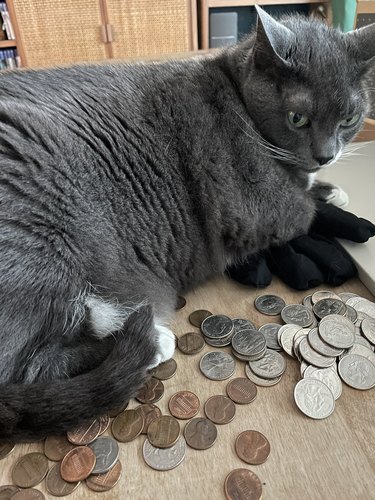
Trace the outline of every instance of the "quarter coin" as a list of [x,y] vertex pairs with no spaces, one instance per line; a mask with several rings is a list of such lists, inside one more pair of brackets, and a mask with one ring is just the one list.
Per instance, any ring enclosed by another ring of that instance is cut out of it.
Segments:
[[91,473],[94,468],[96,460],[95,453],[88,447],[84,446],[80,446],[74,448],[68,452],[61,462],[61,477],[68,482],[77,482],[86,479]]
[[361,324],[361,329],[363,333],[363,334],[366,338],[371,344],[375,345],[375,319],[371,318],[364,318]]
[[281,354],[276,351],[271,350],[267,349],[265,353],[264,357],[259,360],[255,361],[249,361],[249,365],[251,369],[254,373],[260,377],[265,378],[274,379],[282,375],[286,369],[286,362],[284,358]]
[[332,314],[336,314],[344,316],[347,312],[347,307],[342,300],[334,298],[326,298],[318,301],[314,304],[313,309],[314,314],[320,319],[324,317]]
[[252,329],[256,330],[256,328],[255,324],[251,321],[247,319],[240,318],[236,318],[232,320],[233,322],[234,328],[234,332],[236,332],[246,329],[244,330]]
[[340,297],[335,293],[331,291],[323,291],[321,290],[314,293],[311,298],[313,304],[314,304],[323,299],[333,298],[334,299],[340,299]]
[[269,324],[262,325],[259,329],[259,330],[264,336],[266,340],[267,349],[268,348],[273,349],[279,351],[282,349],[279,343],[278,342],[278,338],[277,334],[281,327],[281,325],[274,323],[267,323]]
[[309,331],[308,336],[308,341],[310,345],[314,350],[322,355],[327,356],[335,357],[340,355],[343,353],[343,349],[339,349],[331,346],[322,340],[318,333],[318,328],[314,328]]
[[341,378],[346,384],[356,389],[363,390],[367,390],[373,388],[375,385],[375,365],[368,359],[357,354],[348,354],[341,359],[338,365],[338,370]]
[[184,431],[184,435],[187,443],[192,448],[200,450],[207,449],[213,445],[216,440],[217,436],[217,431],[216,427],[213,422],[212,422],[206,418],[195,417],[186,424]]
[[226,391],[231,400],[238,404],[248,404],[254,401],[257,395],[257,387],[252,381],[247,378],[240,377],[232,380],[227,384]]
[[197,396],[193,393],[189,391],[180,391],[172,396],[169,401],[169,409],[171,414],[175,417],[181,419],[189,419],[193,417],[198,413],[200,406],[200,402]]
[[233,401],[229,398],[225,396],[221,395],[214,395],[207,400],[204,406],[204,410],[207,418],[214,423],[219,425],[226,424],[233,420],[236,412],[236,406]]
[[171,448],[160,448],[154,447],[147,438],[143,445],[143,457],[146,463],[153,469],[163,471],[172,469],[176,467],[184,460],[186,453],[186,442],[183,436],[180,436],[177,442]]
[[331,415],[335,407],[335,400],[332,392],[327,385],[320,380],[314,379],[304,378],[297,383],[294,390],[294,397],[296,404],[301,411],[307,416],[314,419],[323,419]]
[[118,459],[119,451],[119,447],[117,442],[113,438],[106,436],[102,436],[89,445],[89,448],[91,448],[95,455],[96,459],[95,468],[90,472],[93,474],[101,474],[105,473],[114,466]]
[[201,330],[203,334],[207,337],[211,339],[222,339],[228,336],[233,332],[234,328],[233,321],[228,317],[224,315],[212,315],[203,320],[201,326]]
[[235,368],[235,361],[231,355],[227,353],[219,351],[212,351],[207,353],[201,358],[200,363],[200,368],[203,374],[208,378],[212,380],[223,380],[228,378],[234,374]]
[[68,482],[63,479],[61,475],[60,468],[60,464],[56,463],[49,471],[46,477],[46,489],[51,495],[59,497],[66,496],[72,493],[78,486],[80,482]]
[[312,378],[320,380],[329,387],[333,394],[336,401],[341,395],[342,393],[342,384],[340,379],[334,370],[330,368],[319,369],[313,366],[308,366],[303,374],[303,378]]
[[30,488],[40,483],[46,475],[48,471],[48,460],[45,455],[41,453],[33,452],[25,455],[18,459],[13,468],[12,473],[12,479],[14,484],[22,488]]
[[254,304],[256,309],[260,312],[267,315],[278,315],[285,306],[285,301],[281,297],[274,295],[263,295],[256,298]]
[[288,323],[298,325],[304,328],[313,324],[314,318],[312,311],[307,307],[301,304],[293,304],[286,306],[282,309],[281,313],[281,317],[285,323]]
[[103,474],[91,475],[87,478],[85,482],[89,489],[98,492],[102,492],[111,490],[118,482],[121,476],[122,468],[120,461],[117,461],[116,463],[110,470]]
[[355,339],[355,326],[350,320],[340,315],[330,315],[323,318],[320,323],[318,328],[318,332],[320,336],[325,342],[333,347],[344,349],[351,347],[354,343]]
[[236,452],[240,459],[251,465],[258,465],[264,463],[267,459],[270,453],[270,444],[266,437],[258,431],[252,430],[246,430],[238,436],[235,442],[235,446]]
[[322,355],[315,351],[310,345],[306,337],[300,341],[299,346],[299,352],[302,357],[306,362],[319,368],[327,368],[331,366],[335,363],[335,358]]
[[261,500],[262,496],[262,484],[257,475],[248,469],[235,469],[229,473],[225,480],[224,488],[227,500]]
[[245,373],[247,377],[257,385],[259,386],[268,387],[273,386],[280,382],[282,376],[276,377],[277,378],[268,379],[257,376],[251,369],[248,363],[245,366]]

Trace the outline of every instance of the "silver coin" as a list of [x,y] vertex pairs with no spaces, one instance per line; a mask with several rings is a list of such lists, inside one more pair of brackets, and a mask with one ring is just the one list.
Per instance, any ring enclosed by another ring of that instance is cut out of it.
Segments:
[[232,348],[232,352],[233,356],[242,361],[247,361],[245,362],[252,361],[253,361],[261,359],[264,355],[266,351],[266,348],[259,353],[259,354],[251,356],[249,355],[242,355],[238,353]]
[[356,332],[355,343],[354,345],[358,344],[362,345],[372,351],[373,351],[373,347],[371,343],[366,338],[361,335],[358,335]]
[[302,338],[307,336],[305,335],[302,337],[298,337],[296,340],[293,344],[293,353],[300,363],[304,362],[304,360],[299,351],[299,345],[302,340]]
[[346,349],[352,346],[355,340],[355,325],[348,319],[339,315],[330,315],[323,318],[320,323],[318,328],[318,332],[320,336],[325,342],[333,347]]
[[303,378],[303,375],[306,370],[310,365],[311,367],[311,365],[303,360],[302,360],[300,368],[300,373]]
[[278,334],[278,341],[281,346],[281,337],[284,333],[285,331],[290,330],[294,330],[295,335],[300,329],[301,331],[302,327],[298,325],[292,324],[284,324],[286,325],[282,325],[282,326],[278,331],[277,336]]
[[248,364],[246,364],[245,367],[245,373],[247,377],[257,385],[259,386],[268,387],[273,386],[280,382],[282,376],[270,379],[266,379],[261,377],[259,377],[253,372]]
[[274,323],[267,323],[269,324],[262,325],[259,329],[259,330],[264,336],[266,340],[266,344],[268,348],[273,349],[278,351],[282,350],[282,349],[278,342],[278,338],[277,334],[279,330],[281,327],[281,325]]
[[366,315],[372,318],[375,318],[375,303],[365,298],[359,297],[360,298],[355,297],[348,300],[347,304],[355,308],[357,312],[357,313],[361,313]]
[[267,349],[264,356],[260,360],[256,361],[249,361],[249,365],[251,369],[254,373],[260,377],[269,379],[276,378],[282,375],[286,368],[286,362],[283,356],[279,353],[273,350]]
[[338,294],[339,298],[345,303],[351,298],[356,297],[358,297],[358,295],[350,292],[342,292]]
[[184,460],[186,453],[186,447],[187,449],[185,438],[181,435],[175,444],[168,448],[158,448],[152,445],[146,437],[146,439],[143,445],[143,457],[148,466],[156,470],[163,471],[171,470],[179,465]]
[[335,293],[331,291],[320,291],[322,290],[318,291],[313,294],[311,299],[313,304],[317,303],[318,301],[323,299],[332,298],[341,300],[339,296]]
[[358,314],[356,310],[351,306],[350,305],[346,305],[347,311],[347,316],[350,321],[355,324],[358,318]]
[[257,330],[241,330],[233,335],[232,340],[232,347],[238,354],[246,356],[249,355],[258,355],[263,351],[266,346],[266,340],[263,334]]
[[331,346],[322,340],[318,333],[318,329],[314,328],[309,331],[308,338],[309,343],[314,350],[320,354],[326,356],[335,357],[341,355],[344,351],[343,349],[339,349]]
[[321,368],[327,368],[335,363],[335,358],[322,355],[315,351],[310,345],[307,338],[303,338],[299,344],[299,352],[303,359],[314,366]]
[[370,318],[366,318],[362,320],[361,325],[361,330],[363,334],[366,338],[371,344],[375,345],[375,319]]
[[328,386],[332,392],[336,401],[341,395],[342,393],[342,385],[341,380],[335,371],[330,368],[317,368],[313,366],[308,366],[304,372],[303,377],[306,378],[312,378],[320,380]]
[[246,329],[250,329],[255,330],[257,329],[255,324],[251,321],[247,319],[239,318],[235,318],[231,321],[233,321],[234,329],[234,333]]
[[285,306],[285,301],[281,297],[274,295],[263,295],[255,298],[255,308],[260,312],[267,315],[278,315]]
[[224,338],[220,339],[214,339],[206,337],[205,338],[205,342],[209,345],[213,347],[223,347],[231,344],[231,342],[233,334],[230,334],[230,335]]
[[297,406],[307,416],[314,419],[324,419],[331,415],[335,407],[335,400],[332,392],[327,385],[322,382],[321,380],[315,379],[304,378],[297,383],[294,390],[294,398]]
[[207,353],[201,358],[200,363],[200,368],[203,374],[208,378],[212,380],[223,380],[228,378],[234,373],[235,367],[235,361],[233,357],[229,354],[225,352],[217,351],[212,351]]
[[306,327],[310,326],[313,322],[314,318],[312,311],[303,305],[299,304],[293,304],[286,306],[282,309],[281,313],[281,317],[285,323],[289,323],[298,325],[302,327]]
[[363,390],[367,390],[373,388],[375,385],[375,366],[371,361],[364,357],[357,354],[348,354],[341,359],[338,365],[338,370],[341,378],[346,384],[356,389]]
[[302,301],[302,304],[306,307],[307,307],[312,310],[313,306],[312,299],[312,294],[305,296]]
[[[357,354],[366,358],[370,361],[375,365],[375,354],[372,350],[365,346],[357,343],[355,343],[348,351],[345,355],[353,354]],[[342,359],[343,355],[340,359]]]
[[300,329],[301,331],[301,327],[297,325],[288,325],[288,328],[284,328],[282,329],[279,341],[283,349],[289,356],[294,357],[295,357],[293,350],[294,338],[296,334]]
[[101,474],[106,472],[111,469],[118,459],[119,451],[119,446],[117,442],[112,438],[107,436],[103,436],[98,438],[87,446],[92,449],[96,457],[96,462],[92,474]]
[[203,320],[201,326],[201,330],[204,335],[209,338],[215,339],[219,339],[224,338],[228,336],[233,332],[234,328],[233,321],[228,317],[224,315],[212,315]]
[[336,314],[340,315],[345,316],[347,309],[346,305],[339,299],[329,298],[325,298],[327,299],[322,299],[316,302],[313,307],[313,311],[316,316],[321,319],[327,315]]

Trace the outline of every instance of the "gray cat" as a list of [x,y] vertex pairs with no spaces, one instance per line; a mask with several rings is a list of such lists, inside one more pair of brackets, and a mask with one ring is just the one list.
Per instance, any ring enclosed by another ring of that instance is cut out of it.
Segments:
[[118,64],[13,72],[0,76],[0,382],[0,438],[30,439],[65,431],[86,419],[102,414],[128,400],[146,380],[149,368],[173,356],[175,338],[167,326],[178,295],[246,256],[273,245],[279,245],[307,231],[314,215],[314,198],[309,192],[315,172],[334,162],[361,127],[367,108],[363,78],[375,53],[375,25],[345,35],[313,20],[291,16],[278,23],[260,9],[257,30],[239,45],[215,54],[183,61],[141,65]]

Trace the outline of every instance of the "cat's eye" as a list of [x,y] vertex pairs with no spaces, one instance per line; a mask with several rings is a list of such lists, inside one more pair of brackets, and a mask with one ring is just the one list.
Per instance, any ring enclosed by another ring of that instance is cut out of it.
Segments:
[[308,117],[304,114],[292,111],[289,111],[287,115],[289,120],[290,124],[297,128],[305,127],[309,125],[310,125],[310,121]]
[[346,118],[340,122],[340,125],[343,127],[349,127],[353,126],[357,124],[360,118],[360,114],[356,114],[354,115]]

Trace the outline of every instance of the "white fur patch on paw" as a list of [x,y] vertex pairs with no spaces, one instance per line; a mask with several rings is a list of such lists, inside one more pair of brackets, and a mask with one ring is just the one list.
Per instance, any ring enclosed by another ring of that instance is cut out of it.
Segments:
[[328,197],[327,196],[326,202],[331,204],[340,208],[342,208],[346,207],[349,203],[349,198],[348,194],[339,186],[335,185],[332,191]]
[[175,350],[175,337],[171,330],[164,326],[159,324],[155,324],[155,328],[157,333],[157,339],[158,351],[151,366],[148,368],[152,368],[169,359],[172,358]]

